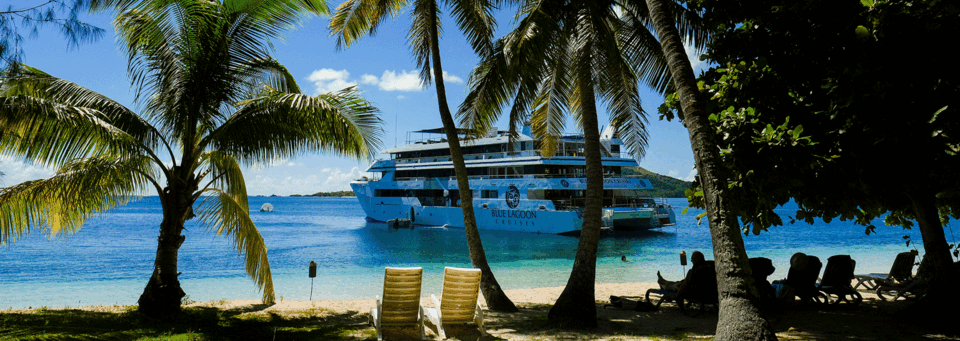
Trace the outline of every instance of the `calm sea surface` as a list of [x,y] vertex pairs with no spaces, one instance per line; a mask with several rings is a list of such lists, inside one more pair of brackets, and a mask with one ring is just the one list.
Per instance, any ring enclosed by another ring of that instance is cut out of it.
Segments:
[[[358,202],[352,198],[251,197],[251,215],[267,243],[277,299],[306,300],[311,296],[311,280],[306,273],[310,260],[320,264],[313,285],[313,299],[370,299],[381,292],[384,266],[421,266],[425,269],[423,293],[439,293],[444,266],[471,267],[463,229],[432,227],[394,230],[381,223],[368,223]],[[78,234],[50,240],[36,232],[11,246],[0,247],[0,308],[59,307],[102,304],[135,304],[152,271],[159,225],[162,218],[158,197],[148,197],[90,219]],[[824,262],[832,254],[850,254],[857,262],[857,273],[887,272],[896,253],[908,250],[902,236],[909,235],[915,243],[921,243],[919,231],[886,226],[877,220],[877,234],[864,235],[864,229],[849,222],[834,221],[828,224],[818,220],[813,226],[802,222],[773,228],[761,235],[744,237],[749,256],[772,258],[777,270],[769,279],[785,278],[791,254],[802,252],[820,257]],[[606,236],[600,241],[597,282],[655,282],[658,269],[669,279],[679,279],[684,270],[679,263],[679,251],[701,250],[712,259],[709,231],[694,218],[701,210],[692,209],[684,216],[679,211],[688,205],[685,199],[669,199],[679,215],[677,226],[626,236]],[[484,246],[493,271],[504,289],[563,286],[568,278],[578,242],[574,237],[498,231],[480,231]],[[255,283],[244,274],[243,261],[229,241],[191,222],[185,232],[186,240],[180,251],[179,265],[181,284],[191,300],[260,299]],[[263,203],[271,203],[276,209],[268,213],[257,211]],[[779,209],[783,217],[795,213],[795,206]],[[955,222],[946,228],[948,242],[956,242],[951,229]],[[629,261],[620,261],[623,254]]]

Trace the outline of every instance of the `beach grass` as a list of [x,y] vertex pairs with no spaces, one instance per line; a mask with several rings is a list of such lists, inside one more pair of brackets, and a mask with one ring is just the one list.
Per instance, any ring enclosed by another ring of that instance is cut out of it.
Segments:
[[[261,304],[260,300],[221,300],[194,303],[185,307],[181,316],[168,320],[151,319],[137,313],[134,306],[102,306],[55,309],[0,310],[0,341],[5,340],[377,340],[376,330],[368,323],[371,300],[282,301],[272,305]],[[592,340],[615,341],[680,340],[712,340],[718,321],[718,312],[713,306],[696,318],[685,317],[674,303],[665,303],[656,311],[638,312],[626,305],[621,308],[605,308],[605,300],[597,300],[598,328],[588,329],[557,328],[548,323],[547,316],[553,302],[564,287],[507,290],[520,309],[518,313],[484,312],[485,329],[490,336],[482,336],[475,327],[445,327],[448,336],[460,341]],[[865,298],[861,304],[793,305],[769,311],[769,321],[780,340],[960,340],[960,333],[952,314],[940,314],[944,321],[921,321],[905,319],[896,313],[913,303],[905,300],[885,301],[868,292],[861,292]],[[656,283],[598,284],[598,298],[624,292],[643,292]],[[390,340],[420,340],[417,328],[395,328],[384,331]],[[427,339],[438,340],[436,327],[427,325]],[[420,303],[429,306],[428,298]]]
[[94,311],[83,309],[42,309],[0,313],[0,340],[227,340],[365,340],[376,339],[375,331],[369,330],[364,317],[349,313],[339,314],[319,309],[313,309],[287,314],[279,314],[271,312],[249,312],[196,307],[186,308],[180,316],[167,320],[156,320],[147,318],[133,311],[133,307],[125,307],[115,311]]

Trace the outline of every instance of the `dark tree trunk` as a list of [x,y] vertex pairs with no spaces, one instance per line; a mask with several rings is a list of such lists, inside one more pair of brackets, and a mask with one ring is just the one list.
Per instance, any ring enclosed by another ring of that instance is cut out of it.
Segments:
[[[458,132],[446,99],[439,48],[436,16],[431,14],[431,49],[434,78],[437,94],[439,110],[441,118],[447,138],[460,195],[460,206],[463,212],[465,232],[470,256],[473,266],[481,270],[481,291],[486,301],[488,309],[501,312],[518,312],[517,308],[500,287],[487,261],[478,229],[472,201],[472,192],[469,185],[467,172],[459,140]],[[436,2],[432,1],[432,13],[436,14]]]
[[707,114],[700,100],[695,78],[670,12],[663,0],[646,0],[655,29],[670,68],[675,87],[678,92],[684,115],[684,122],[688,130],[704,195],[716,262],[716,268],[720,309],[715,340],[775,340],[776,336],[760,312],[758,294],[753,282],[739,226],[738,217],[730,211],[724,209],[725,203],[733,200],[729,195],[719,156],[716,150],[715,133],[709,124]]
[[935,194],[929,193],[917,193],[909,195],[923,241],[925,256],[924,261],[930,263],[925,265],[933,270],[929,272],[930,278],[925,278],[928,290],[921,303],[939,307],[928,311],[934,314],[940,314],[941,309],[947,309],[957,302],[958,298],[955,288],[958,278],[957,271],[953,264],[953,259],[950,254],[950,249],[946,240],[935,199]]
[[167,318],[179,315],[181,308],[181,300],[186,295],[180,285],[178,267],[178,251],[185,238],[181,233],[186,219],[192,214],[192,200],[190,200],[190,193],[182,190],[173,189],[161,197],[164,217],[161,223],[156,256],[153,273],[138,301],[138,311],[146,315],[156,318]]
[[[585,174],[587,182],[586,195],[586,202],[578,247],[570,277],[562,293],[548,313],[548,322],[559,327],[592,328],[597,327],[597,317],[595,297],[595,281],[597,252],[600,233],[603,183],[598,124],[594,91],[591,82],[580,82],[581,100],[584,136]],[[589,71],[582,71],[581,76],[589,77]]]

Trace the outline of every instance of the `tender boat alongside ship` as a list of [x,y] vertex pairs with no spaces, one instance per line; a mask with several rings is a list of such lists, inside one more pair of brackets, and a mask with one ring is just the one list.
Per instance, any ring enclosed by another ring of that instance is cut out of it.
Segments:
[[[561,138],[555,156],[548,158],[540,154],[537,141],[531,137],[529,126],[525,126],[515,143],[514,153],[508,152],[508,131],[492,130],[482,137],[468,137],[466,131],[461,131],[463,153],[469,176],[469,182],[474,194],[473,202],[478,228],[487,229],[562,234],[579,232],[583,223],[586,183],[582,136],[572,135]],[[464,227],[457,182],[443,128],[409,132],[407,145],[383,151],[389,158],[375,161],[366,171],[380,175],[372,179],[364,178],[350,183],[368,219],[381,222],[407,220],[416,225]],[[621,176],[623,167],[636,167],[637,162],[621,151],[621,142],[609,128],[601,136],[604,175],[603,216],[604,225],[616,231],[644,230],[676,224],[675,212],[664,200],[658,202],[646,194],[653,188],[649,180]]]

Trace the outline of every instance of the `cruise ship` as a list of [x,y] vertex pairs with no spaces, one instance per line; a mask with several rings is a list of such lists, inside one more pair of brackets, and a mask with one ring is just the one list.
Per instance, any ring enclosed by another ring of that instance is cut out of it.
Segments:
[[[469,183],[474,195],[473,202],[478,228],[556,234],[577,234],[581,230],[586,188],[583,135],[562,136],[554,157],[541,156],[538,141],[531,137],[530,127],[525,125],[515,142],[513,152],[508,152],[509,132],[493,129],[483,136],[471,136],[465,131],[460,131],[462,149],[469,176]],[[374,178],[364,177],[350,184],[369,220],[418,225],[464,227],[458,187],[444,128],[408,132],[406,145],[383,151],[390,157],[374,161],[367,170]],[[621,153],[621,142],[610,128],[601,135],[604,180],[603,203],[603,226],[616,231],[644,230],[676,224],[675,211],[663,200],[657,201],[648,194],[653,187],[648,179],[622,177],[621,168],[639,166],[628,153]]]

